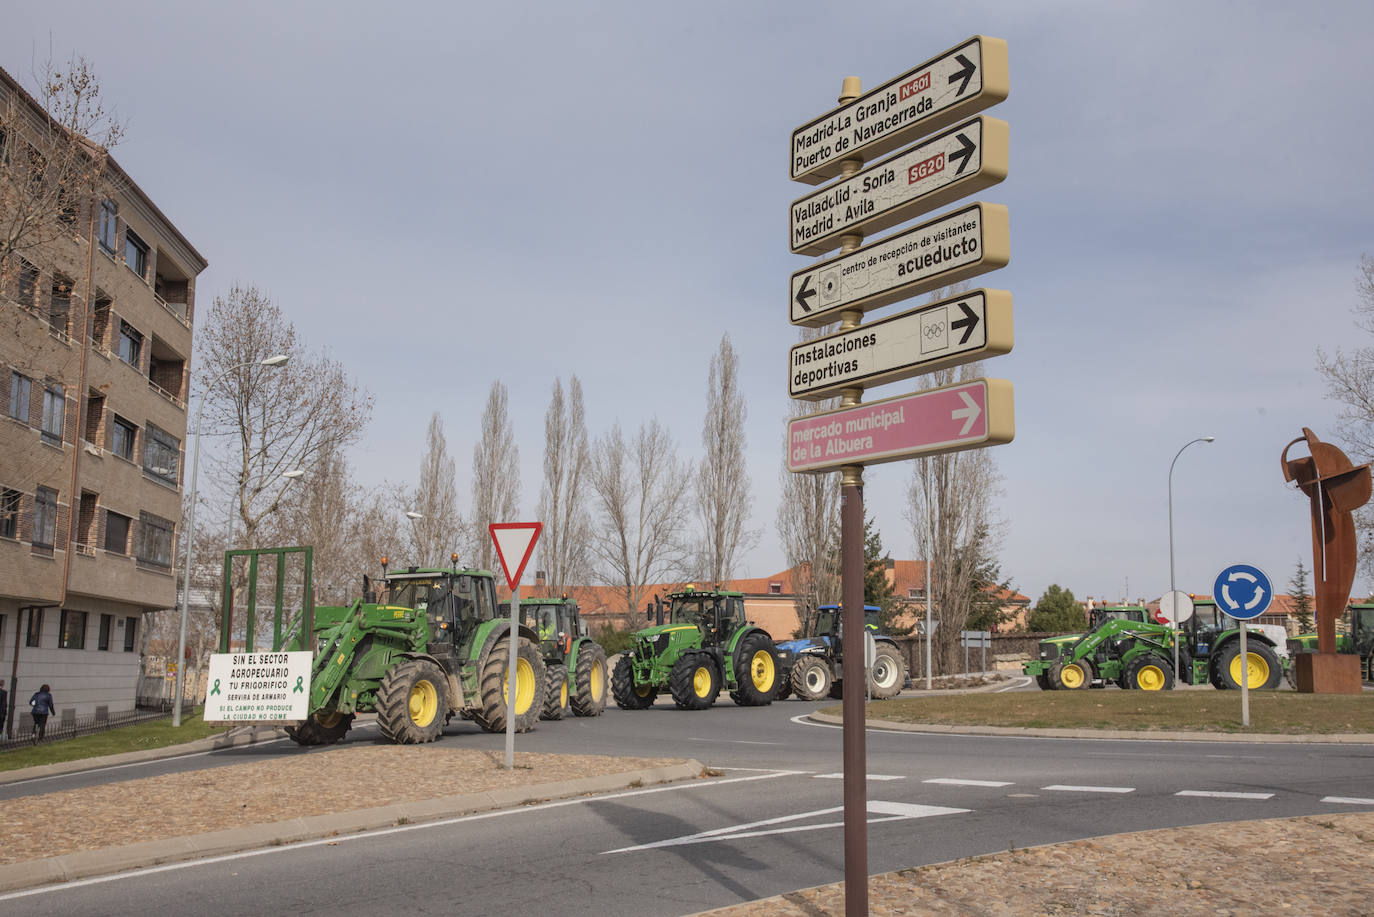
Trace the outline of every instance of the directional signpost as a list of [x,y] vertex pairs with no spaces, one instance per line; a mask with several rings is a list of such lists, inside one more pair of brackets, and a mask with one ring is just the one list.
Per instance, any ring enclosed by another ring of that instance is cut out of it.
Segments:
[[[841,253],[791,274],[788,315],[792,324],[819,327],[840,321],[839,330],[789,349],[788,382],[791,398],[817,400],[839,395],[841,408],[794,418],[788,424],[787,461],[791,472],[840,472],[842,624],[851,632],[863,632],[863,468],[868,465],[1010,442],[1014,436],[1013,386],[1003,379],[980,379],[866,403],[861,401],[865,389],[1011,351],[1013,342],[1011,293],[979,289],[863,325],[865,313],[1007,265],[1009,258],[1007,210],[998,204],[974,203],[862,247],[861,240],[1004,180],[1008,171],[1009,127],[999,119],[974,115],[1008,96],[1007,44],[999,39],[976,36],[863,95],[856,77],[845,78],[839,106],[793,131],[789,151],[791,178],[813,185],[843,177],[794,201],[789,208],[789,247],[796,254],[822,255],[838,247]],[[843,736],[846,915],[867,915],[866,762],[863,695],[853,691],[845,695]],[[864,679],[864,661],[858,653],[845,656],[845,682]]]
[[1239,647],[1241,668],[1242,726],[1249,727],[1248,685],[1250,681],[1250,666],[1247,643],[1247,627],[1245,621],[1258,617],[1266,611],[1272,601],[1273,589],[1269,578],[1257,567],[1247,564],[1234,564],[1220,571],[1214,583],[1213,595],[1219,609],[1241,622]]
[[542,522],[528,523],[489,523],[489,530],[511,592],[508,642],[510,650],[507,692],[505,766],[508,771],[514,767],[515,701],[517,694],[517,677],[520,580],[542,529]]
[[792,274],[788,293],[792,324],[818,326],[836,321],[841,311],[870,311],[1005,266],[1009,260],[1008,210],[1002,205],[975,203],[853,251],[814,264]]
[[1007,291],[979,289],[967,294],[793,346],[789,354],[789,391],[790,397],[815,400],[824,398],[841,388],[860,384],[866,388],[903,379],[990,356],[1008,353],[1013,348],[1012,297]]
[[860,156],[870,160],[927,133],[932,132],[1004,100],[1009,90],[1007,47],[1004,40],[978,35],[795,130],[792,134],[790,148],[790,178],[815,185],[840,174],[842,161]]

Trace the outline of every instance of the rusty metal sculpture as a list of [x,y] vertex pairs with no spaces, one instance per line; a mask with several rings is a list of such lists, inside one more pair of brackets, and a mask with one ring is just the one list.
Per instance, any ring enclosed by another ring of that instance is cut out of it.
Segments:
[[[1303,435],[1286,445],[1280,458],[1285,481],[1293,481],[1310,499],[1318,641],[1318,653],[1295,655],[1297,690],[1312,693],[1361,693],[1360,657],[1337,654],[1335,624],[1347,606],[1356,568],[1357,546],[1353,512],[1370,501],[1372,490],[1370,464],[1355,466],[1338,447],[1320,440],[1310,429],[1303,427]],[[1306,441],[1310,456],[1288,459],[1288,452],[1294,444]]]

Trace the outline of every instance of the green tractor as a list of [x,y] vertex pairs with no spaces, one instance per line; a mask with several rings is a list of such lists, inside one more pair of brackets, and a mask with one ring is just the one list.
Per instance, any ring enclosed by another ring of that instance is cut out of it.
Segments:
[[542,717],[551,720],[562,719],[568,710],[579,717],[599,716],[607,706],[608,666],[605,650],[589,636],[587,625],[580,619],[578,602],[564,597],[523,600],[520,604],[521,621],[537,633],[547,673],[547,687]]
[[1038,647],[1038,657],[1023,665],[1024,674],[1034,677],[1041,690],[1074,689],[1090,686],[1092,680],[1082,666],[1070,666],[1066,683],[1062,678],[1062,667],[1065,662],[1071,662],[1072,649],[1089,634],[1095,632],[1107,621],[1116,620],[1138,623],[1150,622],[1150,616],[1145,606],[1131,605],[1110,605],[1094,607],[1089,614],[1089,632],[1057,636],[1041,641]]
[[1194,614],[1181,625],[1182,649],[1189,658],[1192,669],[1189,684],[1209,683],[1220,689],[1240,689],[1243,677],[1250,688],[1277,688],[1283,679],[1286,667],[1291,663],[1282,626],[1247,624],[1247,659],[1242,660],[1239,647],[1240,622],[1223,612],[1212,599],[1194,599]]
[[[310,682],[308,719],[286,731],[300,745],[326,745],[339,741],[348,731],[357,713],[375,711],[382,736],[395,743],[412,744],[434,741],[454,714],[475,720],[486,732],[506,730],[510,635],[509,620],[498,618],[494,577],[490,571],[409,568],[385,574],[378,595],[364,577],[364,597],[347,606],[321,606],[314,609],[313,645],[315,656]],[[533,728],[544,705],[545,667],[535,632],[522,626],[517,631],[515,730],[523,732]],[[295,647],[310,648],[298,630],[289,640]]]
[[[1337,653],[1358,655],[1361,659],[1361,674],[1363,682],[1374,682],[1374,604],[1354,603],[1348,606],[1340,624],[1345,627],[1337,633]],[[1286,642],[1291,657],[1295,654],[1316,653],[1318,634],[1314,631],[1296,635]],[[1288,668],[1288,678],[1291,685],[1296,688],[1295,665]]]
[[[668,622],[663,622],[663,608],[658,607],[658,624],[636,632],[632,649],[621,656],[612,675],[612,693],[618,706],[632,711],[651,707],[660,691],[668,688],[677,706],[694,711],[712,706],[723,687],[738,706],[765,706],[774,700],[778,670],[776,651],[770,634],[746,621],[742,593],[688,589],[668,595]],[[646,613],[651,620],[656,616],[652,609]]]

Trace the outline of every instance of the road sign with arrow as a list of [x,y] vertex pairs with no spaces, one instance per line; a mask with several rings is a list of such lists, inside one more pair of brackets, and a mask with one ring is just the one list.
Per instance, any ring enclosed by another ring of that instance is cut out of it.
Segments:
[[915,139],[990,107],[1007,97],[1009,89],[1007,45],[1004,40],[978,35],[796,129],[792,134],[789,154],[791,179],[816,185],[841,173],[840,162],[857,156],[870,161]]
[[1219,609],[1237,620],[1248,620],[1258,617],[1268,609],[1273,597],[1273,588],[1269,579],[1258,567],[1246,564],[1234,564],[1221,571],[1214,583],[1214,598]]
[[869,465],[1011,442],[1014,437],[1013,383],[999,379],[978,379],[972,381],[792,419],[788,425],[788,469],[794,472],[825,472],[856,464]]
[[814,264],[791,275],[788,294],[792,324],[818,326],[835,321],[839,312],[851,310],[866,312],[1005,266],[1009,260],[1008,210],[999,204],[975,203],[858,249]]
[[843,235],[858,232],[872,234],[1004,180],[1008,172],[1009,132],[1007,122],[981,115],[838,182],[793,201],[789,209],[789,235],[793,253],[818,255],[839,246]]
[[818,400],[849,386],[870,387],[1012,351],[1013,342],[1012,296],[1006,291],[981,289],[793,346],[789,352],[789,394],[794,398]]

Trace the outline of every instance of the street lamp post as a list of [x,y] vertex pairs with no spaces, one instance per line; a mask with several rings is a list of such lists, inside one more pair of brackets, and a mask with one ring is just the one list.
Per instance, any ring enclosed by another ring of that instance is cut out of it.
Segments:
[[1199,442],[1212,443],[1216,438],[1212,436],[1206,436],[1191,440],[1178,450],[1170,466],[1168,477],[1169,556],[1170,560],[1170,587],[1171,599],[1174,603],[1175,607],[1173,614],[1175,620],[1171,621],[1174,631],[1174,670],[1176,682],[1180,678],[1179,667],[1179,641],[1178,636],[1179,628],[1177,618],[1177,602],[1172,595],[1176,590],[1175,575],[1174,534],[1172,502],[1172,476],[1175,465],[1179,457],[1189,446]]
[[[414,510],[408,510],[403,514],[411,521],[412,536],[416,544],[418,554],[420,547],[416,522],[426,519],[424,515]],[[420,557],[419,563],[423,565],[423,557]]]
[[249,361],[230,367],[205,386],[196,412],[192,475],[190,481],[190,502],[187,521],[187,531],[183,556],[183,581],[181,599],[179,636],[177,656],[177,675],[174,698],[173,727],[180,727],[185,674],[185,649],[188,613],[190,576],[192,564],[201,419],[206,396],[213,387],[233,372],[247,367],[258,366],[273,368],[282,366],[290,360],[287,354],[278,354],[258,361]]

